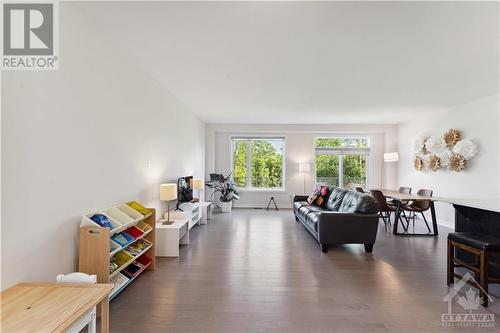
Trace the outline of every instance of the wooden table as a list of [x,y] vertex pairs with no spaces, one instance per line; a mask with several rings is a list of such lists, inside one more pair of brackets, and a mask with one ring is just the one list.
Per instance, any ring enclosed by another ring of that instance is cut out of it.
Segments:
[[[418,236],[438,236],[437,220],[436,217],[434,202],[437,198],[424,196],[416,194],[401,193],[395,190],[379,189],[385,197],[393,199],[396,203],[396,217],[393,229],[393,235]],[[425,200],[430,201],[430,208],[432,220],[433,232],[424,234],[420,233],[402,233],[398,232],[398,225],[400,220],[401,206],[402,203],[408,201],[416,201],[418,200]]]
[[2,333],[40,332],[65,332],[81,317],[92,310],[94,306],[100,304],[101,326],[101,333],[109,333],[109,301],[108,296],[114,285],[109,284],[73,284],[39,283],[20,283],[6,290],[1,293],[0,322]]

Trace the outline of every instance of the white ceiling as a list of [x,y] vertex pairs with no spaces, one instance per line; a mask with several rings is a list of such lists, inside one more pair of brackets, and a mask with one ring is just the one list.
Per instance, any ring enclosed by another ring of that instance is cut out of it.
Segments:
[[484,3],[470,2],[328,2],[306,3],[302,2],[162,3],[128,3],[97,3],[85,4],[89,13],[116,44],[169,91],[207,122],[282,123],[396,123],[430,112],[436,112],[499,91],[499,4],[495,2]]

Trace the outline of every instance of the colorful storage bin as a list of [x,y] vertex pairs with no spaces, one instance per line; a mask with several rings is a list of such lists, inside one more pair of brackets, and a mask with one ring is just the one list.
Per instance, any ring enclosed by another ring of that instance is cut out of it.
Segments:
[[144,215],[145,216],[149,215],[153,212],[147,208],[143,206],[139,203],[135,201],[131,201],[126,204],[138,212]]
[[125,247],[135,240],[135,238],[127,233],[123,231],[124,232],[121,232],[112,236],[111,239],[115,242],[119,244],[120,246]]
[[143,236],[144,232],[135,226],[133,226],[126,229],[125,232],[136,239],[137,239]]

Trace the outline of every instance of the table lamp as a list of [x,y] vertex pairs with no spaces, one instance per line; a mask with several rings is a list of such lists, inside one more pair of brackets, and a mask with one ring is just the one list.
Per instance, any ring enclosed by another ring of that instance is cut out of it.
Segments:
[[193,198],[193,202],[197,202],[200,201],[200,193],[201,191],[204,187],[204,179],[198,179],[194,178],[196,179],[192,179],[192,188],[197,190],[197,198]]
[[303,183],[304,187],[303,189],[303,193],[306,194],[306,174],[310,172],[310,164],[308,163],[300,163],[299,166],[299,172],[302,173],[303,173]]
[[166,201],[167,203],[167,220],[162,222],[169,224],[173,222],[175,222],[170,220],[170,211],[169,202],[177,199],[177,184],[173,183],[168,183],[164,184],[160,184],[160,200],[162,201]]

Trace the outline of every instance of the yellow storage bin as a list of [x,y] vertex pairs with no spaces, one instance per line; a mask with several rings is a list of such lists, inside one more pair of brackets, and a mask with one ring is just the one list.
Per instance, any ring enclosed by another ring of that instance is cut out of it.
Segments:
[[131,201],[126,204],[138,212],[146,216],[147,215],[149,215],[153,212],[136,201]]
[[125,251],[124,252],[123,250],[118,252],[114,255],[113,256],[110,261],[110,277],[114,276],[126,266],[130,264],[134,259],[134,257]]
[[147,232],[151,231],[152,227],[148,224],[142,221],[141,221],[135,226],[138,228],[144,232],[145,233],[149,233]]

